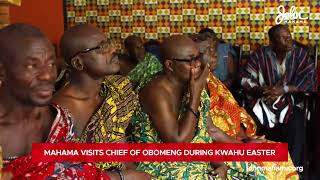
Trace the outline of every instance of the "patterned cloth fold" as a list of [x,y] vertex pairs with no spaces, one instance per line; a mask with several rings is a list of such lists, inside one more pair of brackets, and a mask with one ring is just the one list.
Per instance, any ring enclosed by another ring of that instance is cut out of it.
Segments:
[[[256,126],[254,121],[244,108],[240,107],[234,98],[231,93],[224,84],[210,73],[209,75],[208,88],[210,96],[210,114],[213,120],[213,124],[225,132],[225,133],[234,138],[237,138],[240,133],[241,123],[245,128],[245,132],[248,137],[254,136],[256,132]],[[243,179],[247,179],[254,176],[254,179],[269,180],[276,180],[281,179],[285,180],[289,179],[292,180],[299,179],[298,175],[291,160],[290,155],[288,155],[289,158],[287,162],[226,162],[230,168],[228,171],[228,176],[230,179],[234,178]],[[268,143],[273,143],[275,142],[268,141]],[[286,170],[280,170],[281,168]]]
[[[82,163],[60,162],[44,162],[36,163],[32,162],[31,154],[26,155],[7,162],[3,165],[5,165],[4,171],[8,171],[12,172],[14,180],[29,179],[111,179],[104,173],[102,173],[99,169],[95,167],[93,163]],[[56,105],[53,105],[57,111],[57,115],[53,123],[51,130],[47,139],[46,143],[55,143],[70,142],[74,137],[74,133],[73,124],[70,116],[67,111]]]
[[[102,90],[100,94],[104,99],[103,103],[98,109],[92,116],[85,129],[82,135],[78,141],[85,143],[111,143],[124,142],[126,141],[126,137],[125,133],[134,111],[137,106],[138,100],[136,95],[133,91],[130,81],[126,78],[122,76],[116,75],[107,76],[103,82],[102,86]],[[103,170],[118,169],[122,169],[124,165],[120,162],[99,162],[95,165]]]

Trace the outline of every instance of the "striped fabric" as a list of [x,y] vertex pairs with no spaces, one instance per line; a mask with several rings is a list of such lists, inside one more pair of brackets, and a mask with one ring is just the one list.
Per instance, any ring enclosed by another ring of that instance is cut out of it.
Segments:
[[[241,84],[247,89],[255,87],[275,86],[276,84],[287,85],[293,85],[298,88],[298,90],[303,92],[310,91],[315,91],[315,70],[314,61],[309,58],[308,52],[299,47],[296,47],[287,54],[284,60],[284,66],[280,66],[277,62],[276,55],[272,50],[270,46],[266,46],[259,49],[251,55],[247,65],[242,75],[242,79]],[[266,105],[263,99],[253,99],[249,102],[251,107],[259,119],[262,124],[268,127],[273,127],[275,123],[282,122],[286,123],[292,113],[292,107],[298,103],[294,101],[293,95],[283,95],[271,106]]]

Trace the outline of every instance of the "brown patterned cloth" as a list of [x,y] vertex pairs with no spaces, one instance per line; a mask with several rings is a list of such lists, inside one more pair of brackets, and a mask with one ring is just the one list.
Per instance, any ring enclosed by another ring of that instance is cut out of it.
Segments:
[[[138,102],[138,98],[132,89],[130,81],[122,76],[118,75],[114,75],[106,77],[103,83],[102,88],[100,95],[105,98],[105,99],[101,106],[91,118],[88,124],[79,140],[80,142],[87,143],[114,143],[122,141],[125,141],[125,131],[130,121]],[[107,163],[97,163],[97,167],[98,167],[104,170],[109,170],[115,168],[122,169],[123,167],[121,163],[115,162],[109,162]]]

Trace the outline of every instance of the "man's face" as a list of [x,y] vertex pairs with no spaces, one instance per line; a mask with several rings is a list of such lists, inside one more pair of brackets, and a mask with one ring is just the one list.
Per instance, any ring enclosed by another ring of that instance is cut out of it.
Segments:
[[202,59],[204,64],[208,63],[210,66],[210,71],[212,71],[212,72],[216,69],[217,65],[217,52],[215,47],[217,46],[217,41],[211,40],[207,40],[199,42],[198,45],[199,49],[202,54]]
[[290,51],[293,47],[293,41],[289,30],[285,28],[281,28],[283,29],[280,29],[275,39],[275,43],[274,44],[277,50],[282,51]]
[[17,52],[10,62],[5,65],[5,69],[6,73],[4,85],[8,92],[19,101],[25,104],[39,106],[48,105],[51,101],[54,89],[54,85],[57,73],[55,62],[56,62],[56,56],[52,45],[46,40],[42,38],[29,38],[24,40],[25,43],[23,48],[16,51]]
[[131,44],[129,48],[128,47],[128,51],[130,55],[130,56],[138,60],[140,60],[144,58],[145,54],[145,49],[143,43],[141,39],[135,39]]
[[218,45],[218,41],[214,40],[209,42],[211,43],[210,44],[206,52],[208,55],[208,62],[210,66],[210,70],[211,72],[215,71],[217,67],[218,57],[217,47]]
[[79,54],[79,56],[81,56],[83,64],[84,64],[84,69],[87,73],[96,78],[102,78],[107,75],[111,75],[117,73],[120,69],[120,67],[118,57],[116,53],[116,46],[115,42],[111,41],[107,41],[105,35],[101,32],[99,32],[93,31],[91,36],[89,37],[84,37],[86,38],[85,45],[86,49],[94,49],[87,52]]
[[172,57],[166,58],[173,61],[174,74],[175,73],[177,77],[178,75],[182,80],[186,81],[189,81],[191,77],[191,69],[194,69],[194,73],[196,78],[200,77],[202,65],[200,53],[198,47],[194,43],[182,48],[181,48],[180,52],[178,47],[177,46],[179,53],[180,53],[179,57]]

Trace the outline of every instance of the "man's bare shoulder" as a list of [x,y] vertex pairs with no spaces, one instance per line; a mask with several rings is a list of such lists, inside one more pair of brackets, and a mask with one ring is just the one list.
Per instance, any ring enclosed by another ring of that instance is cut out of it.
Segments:
[[74,116],[83,111],[79,111],[78,109],[83,109],[87,108],[83,105],[87,104],[85,103],[85,99],[78,98],[73,95],[72,96],[72,92],[69,92],[68,89],[62,89],[56,93],[53,98],[52,102],[57,105],[63,108],[68,110],[69,113],[73,116]]
[[163,76],[158,76],[152,80],[142,89],[141,90],[139,94],[140,103],[144,106],[160,104],[161,102],[161,104],[165,103],[165,104],[170,102],[170,89],[168,88],[167,81],[166,82]]
[[64,108],[67,108],[68,109],[74,105],[75,100],[72,96],[68,95],[68,92],[63,89],[59,91],[54,95],[54,96],[52,101],[53,103],[58,105]]

